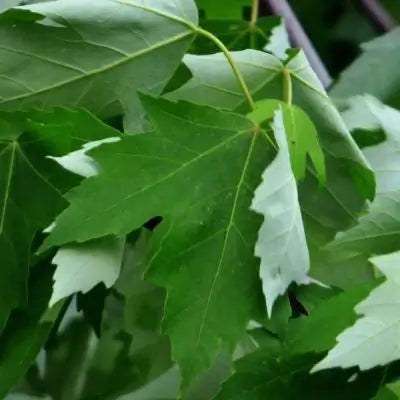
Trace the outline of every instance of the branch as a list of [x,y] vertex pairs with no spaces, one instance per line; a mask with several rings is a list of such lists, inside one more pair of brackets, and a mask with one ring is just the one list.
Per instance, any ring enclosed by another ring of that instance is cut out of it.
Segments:
[[326,88],[331,84],[332,79],[329,73],[315,49],[313,45],[305,32],[287,1],[288,0],[264,0],[267,6],[272,13],[283,17],[287,29],[292,43],[294,46],[302,48],[311,66],[319,78],[322,84]]
[[378,0],[359,0],[359,4],[364,13],[371,19],[374,24],[379,30],[383,32],[387,32],[395,28],[396,24],[394,20],[390,14],[386,9],[382,7]]

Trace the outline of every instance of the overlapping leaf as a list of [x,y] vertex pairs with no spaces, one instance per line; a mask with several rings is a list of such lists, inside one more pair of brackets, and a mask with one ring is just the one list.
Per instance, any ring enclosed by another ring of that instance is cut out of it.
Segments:
[[[285,66],[275,57],[261,52],[246,50],[232,54],[255,99],[274,98],[282,98],[284,91],[284,69],[288,70],[293,87],[293,102],[307,113],[316,127],[321,145],[327,158],[340,159],[340,166],[333,161],[328,160],[327,165],[328,170],[327,195],[331,210],[337,208],[342,218],[334,218],[330,221],[337,226],[346,226],[356,215],[363,201],[348,183],[350,173],[362,193],[372,199],[374,192],[373,176],[362,154],[355,144],[338,112],[326,94],[322,86],[309,66],[303,52],[293,53]],[[172,99],[183,99],[202,104],[208,104],[218,107],[242,111],[246,109],[246,101],[228,63],[221,53],[207,56],[185,56],[184,61],[194,77],[181,87],[168,95]],[[318,207],[315,203],[320,201],[326,204],[326,199],[322,200],[320,191],[318,198],[306,199],[303,205],[311,215],[316,213],[313,218],[326,227],[328,215],[318,215]],[[213,65],[212,73],[206,65]],[[352,194],[347,193],[350,189]]]
[[[306,112],[317,129],[319,141],[324,151],[327,177],[325,186],[321,188],[311,169],[299,186],[299,195],[311,258],[311,265],[318,265],[318,278],[325,281],[326,264],[326,255],[320,253],[320,247],[334,238],[335,233],[343,230],[356,223],[359,213],[363,209],[366,197],[372,198],[373,192],[373,177],[364,157],[356,146],[339,114],[301,52],[293,54],[285,66],[273,56],[259,52],[249,50],[231,53],[245,79],[254,98],[258,99],[271,98],[282,99],[284,91],[284,68],[288,70],[293,89],[293,103]],[[194,77],[176,91],[168,94],[169,98],[181,98],[202,104],[211,104],[218,107],[243,111],[247,109],[246,101],[228,63],[221,54],[204,56],[185,55],[184,61]],[[212,71],[206,66],[213,65]],[[363,269],[367,272],[368,266]]]
[[58,250],[58,251],[52,262],[57,266],[54,277],[53,293],[49,305],[50,307],[63,298],[79,291],[85,293],[94,287],[99,283],[103,282],[107,288],[112,286],[118,278],[121,266],[125,240],[110,237],[96,240],[88,243],[66,246]]
[[40,228],[46,227],[57,214],[65,207],[66,203],[58,191],[45,180],[32,164],[22,149],[18,141],[2,140],[0,144],[0,197],[1,201],[0,216],[0,243],[1,265],[0,274],[1,310],[6,312],[0,316],[0,327],[2,327],[8,315],[9,310],[25,303],[27,294],[26,287],[31,246],[34,234]]
[[[334,156],[355,163],[354,167],[360,169],[360,180],[363,175],[365,183],[372,178],[370,172],[361,170],[366,166],[364,158],[353,141],[340,115],[325,92],[317,77],[311,69],[305,57],[302,52],[292,53],[285,66],[274,56],[260,52],[251,50],[232,52],[232,56],[235,60],[255,99],[274,98],[282,98],[284,91],[284,70],[288,70],[293,86],[293,103],[307,112],[317,129],[323,147]],[[220,53],[212,55],[202,56],[187,55],[183,60],[192,73],[193,78],[180,88],[169,94],[169,98],[189,100],[196,103],[205,104],[228,109],[241,110],[245,107],[246,100],[226,58]],[[364,188],[366,193],[373,192],[373,186]],[[212,72],[206,65],[213,65]]]
[[322,353],[332,348],[335,344],[335,339],[338,334],[356,321],[357,317],[354,308],[370,291],[376,285],[371,283],[362,285],[349,287],[346,291],[335,295],[326,300],[321,302],[310,314],[307,318],[300,318],[291,320],[289,327],[289,339],[288,341],[290,353],[307,353],[309,352]]
[[398,310],[400,281],[399,277],[400,253],[393,253],[389,255],[373,257],[372,261],[376,266],[386,277],[386,281],[370,293],[368,297],[356,306],[355,311],[362,316],[355,324],[341,333],[337,338],[337,344],[328,354],[325,358],[314,367],[314,371],[330,368],[339,367],[345,368],[354,366],[358,366],[362,371],[381,365],[385,365],[400,358],[400,352],[397,344],[400,319]]
[[[57,156],[78,148],[84,143],[97,139],[117,136],[118,132],[100,122],[86,111],[72,111],[62,108],[45,111],[18,112],[14,113],[2,112],[0,116],[0,197],[1,201],[0,218],[0,252],[1,256],[0,287],[3,294],[0,301],[1,307],[0,327],[8,314],[7,310],[24,304],[26,299],[26,284],[32,239],[37,230],[47,227],[55,216],[67,205],[59,190],[65,186],[66,182],[53,179],[61,176],[53,161],[45,160],[46,154]],[[54,188],[53,181],[59,188]]]
[[[254,189],[259,182],[261,174],[271,157],[271,146],[264,135],[258,134],[252,122],[241,116],[183,102],[177,103],[145,97],[143,101],[156,132],[126,137],[116,143],[104,145],[88,153],[100,166],[101,174],[84,181],[81,186],[67,195],[71,205],[57,220],[55,227],[43,247],[64,244],[73,241],[83,241],[110,234],[121,235],[139,227],[153,217],[161,215],[164,219],[152,240],[153,255],[148,277],[168,290],[163,329],[171,336],[174,357],[180,364],[185,386],[209,366],[223,347],[232,350],[243,333],[247,323],[260,304],[257,260],[253,254],[260,218],[249,210]],[[235,305],[235,311],[231,312],[233,299],[241,298]]]
[[1,399],[5,397],[27,371],[36,358],[45,342],[58,315],[61,304],[46,312],[47,307],[51,293],[51,282],[52,270],[47,263],[43,264],[31,274],[29,285],[29,303],[27,308],[23,311],[17,312],[11,316],[5,329],[2,333],[0,343],[0,393]]
[[279,147],[279,151],[276,157],[263,173],[262,182],[255,191],[251,209],[264,216],[265,220],[260,229],[254,253],[261,259],[260,274],[263,284],[263,290],[266,298],[269,315],[271,315],[273,305],[277,297],[283,294],[292,282],[302,283],[307,276],[310,262],[298,198],[296,181],[292,171],[284,123],[282,109],[275,113],[272,129]]
[[315,127],[309,117],[299,107],[275,100],[263,100],[255,103],[255,110],[251,112],[248,116],[251,120],[257,124],[261,124],[266,121],[273,119],[275,111],[279,107],[281,109],[285,135],[290,155],[290,164],[297,181],[301,181],[306,176],[307,160],[308,155],[311,160],[320,185],[323,186],[326,180],[326,175],[323,151],[319,145],[318,134]]
[[0,17],[0,57],[3,61],[0,68],[0,84],[2,88],[0,99],[0,108],[7,109],[34,106],[68,105],[82,106],[101,116],[108,116],[124,112],[127,130],[141,127],[143,114],[136,92],[140,90],[156,94],[160,93],[171,75],[178,65],[186,49],[194,36],[198,13],[192,0],[178,0],[165,2],[161,0],[99,0],[94,3],[89,0],[61,0],[42,3],[9,10]]
[[[383,130],[386,136],[386,140],[378,145],[367,147],[363,151],[376,175],[377,185],[377,195],[368,212],[360,218],[357,225],[337,236],[334,242],[330,244],[332,251],[339,248],[349,251],[356,251],[371,255],[391,252],[398,249],[400,226],[400,163],[399,159],[400,151],[400,113],[396,110],[382,104],[372,98],[360,98],[361,104],[366,104],[365,111],[375,119],[375,123]],[[359,114],[358,119],[364,119],[363,115]]]
[[367,399],[374,395],[379,383],[379,377],[362,377],[354,381],[350,381],[351,373],[346,371],[334,372],[327,371],[310,375],[309,370],[318,359],[317,355],[307,355],[292,357],[280,357],[270,353],[270,348],[260,348],[260,349],[238,361],[236,365],[236,373],[224,383],[221,391],[214,400],[257,400],[266,398],[270,400],[289,400],[318,399],[335,400],[339,399],[352,400],[356,398]]

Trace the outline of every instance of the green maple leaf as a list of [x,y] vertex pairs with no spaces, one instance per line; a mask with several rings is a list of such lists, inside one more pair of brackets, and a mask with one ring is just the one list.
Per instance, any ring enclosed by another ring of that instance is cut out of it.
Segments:
[[[282,99],[284,91],[284,67],[289,71],[293,92],[293,104],[307,113],[318,133],[318,141],[324,152],[326,175],[326,184],[320,188],[316,174],[309,166],[305,178],[299,184],[299,196],[311,260],[311,275],[318,268],[318,278],[324,282],[340,281],[326,265],[326,254],[322,254],[320,250],[323,245],[332,240],[338,231],[343,231],[356,222],[365,205],[365,197],[372,198],[374,177],[362,153],[356,146],[339,113],[327,95],[302,53],[291,53],[291,57],[285,65],[271,55],[251,50],[231,53],[237,64],[255,100],[268,98]],[[184,61],[194,77],[176,90],[166,95],[173,99],[184,99],[201,104],[210,104],[216,107],[232,110],[247,111],[246,100],[230,68],[229,64],[221,54],[203,56],[186,55]],[[365,262],[362,266],[361,282],[368,276],[370,267]],[[348,259],[349,254],[341,254],[338,261]],[[337,269],[344,264],[335,260]],[[320,168],[320,181],[323,174]],[[299,130],[303,138],[305,133]],[[303,140],[302,145],[309,142]]]
[[[124,112],[126,129],[139,128],[143,122],[143,111],[136,93],[138,89],[155,94],[160,93],[177,66],[194,36],[197,22],[197,11],[193,0],[179,0],[168,2],[157,0],[146,2],[139,0],[102,0],[94,2],[87,0],[63,0],[54,2],[46,2],[9,10],[0,16],[0,58],[4,61],[0,68],[2,91],[0,99],[0,108],[7,109],[36,106],[67,105],[82,106],[98,115],[106,117]],[[19,40],[27,36],[30,40]]]
[[353,326],[349,327],[338,336],[336,346],[330,351],[326,357],[313,368],[314,371],[330,368],[339,367],[345,368],[357,366],[363,371],[381,365],[385,365],[400,358],[400,352],[397,345],[398,339],[398,332],[400,321],[398,312],[399,292],[399,273],[400,252],[387,255],[373,257],[371,260],[375,265],[385,276],[387,280],[371,292],[368,297],[355,307],[356,314],[362,315]]
[[[323,236],[325,242],[331,240],[336,232],[345,229],[355,221],[365,202],[365,197],[372,198],[374,193],[374,177],[363,155],[354,142],[340,115],[315,75],[302,52],[292,52],[291,57],[285,65],[272,55],[252,50],[231,53],[253,96],[257,100],[268,98],[282,99],[284,91],[284,69],[289,71],[293,92],[293,103],[306,112],[317,130],[319,142],[325,154],[326,172],[327,180],[324,188],[319,188],[313,173],[309,173],[299,187],[300,200],[306,225],[307,236],[312,237],[312,241],[320,241]],[[246,100],[225,58],[220,54],[202,56],[186,55],[184,61],[194,77],[178,89],[168,94],[168,98],[189,100],[195,103],[206,104],[230,110],[247,111]],[[211,70],[208,65],[214,66]]]
[[[374,185],[373,174],[369,169],[365,159],[353,140],[344,123],[339,113],[325,92],[317,77],[310,67],[304,54],[300,51],[292,51],[288,60],[285,64],[272,55],[252,50],[247,50],[231,53],[249,88],[255,99],[275,98],[281,99],[285,91],[285,77],[292,82],[293,103],[306,112],[315,126],[318,133],[321,146],[330,155],[347,163],[353,172],[356,182],[362,191],[368,198],[372,198],[374,194]],[[220,52],[212,55],[200,56],[188,55],[184,57],[184,62],[194,76],[181,87],[167,96],[173,99],[183,99],[196,103],[234,110],[243,111],[247,107],[245,98],[227,60]],[[212,69],[206,67],[212,65]]]
[[[161,215],[164,219],[152,240],[150,279],[168,289],[163,328],[171,337],[174,357],[182,367],[184,387],[211,365],[214,358],[224,348],[231,350],[243,334],[247,323],[262,303],[259,295],[258,262],[253,250],[261,219],[249,209],[254,189],[259,183],[261,174],[272,155],[272,149],[265,135],[256,133],[256,126],[242,116],[184,102],[177,103],[145,97],[143,102],[156,131],[152,133],[123,137],[121,141],[101,146],[88,154],[100,165],[101,173],[85,181],[67,196],[71,205],[56,221],[54,229],[44,244],[45,248],[73,241],[84,241],[110,234],[120,236],[137,228],[154,216]],[[244,299],[231,310],[231,300],[239,297]]]

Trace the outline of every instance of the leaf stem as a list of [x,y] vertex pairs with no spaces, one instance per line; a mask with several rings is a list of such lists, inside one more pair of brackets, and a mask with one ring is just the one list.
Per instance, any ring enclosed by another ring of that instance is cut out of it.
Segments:
[[292,105],[292,82],[290,73],[289,69],[285,68],[284,68],[282,72],[283,72],[283,99],[288,105]]
[[199,27],[197,30],[198,33],[209,39],[223,52],[229,63],[241,87],[250,106],[254,110],[255,108],[255,104],[249,89],[241,74],[240,70],[239,70],[237,65],[226,46],[215,36],[211,33]]
[[252,0],[252,5],[251,18],[249,23],[250,27],[250,48],[255,50],[256,46],[256,34],[255,36],[256,30],[256,26],[255,26],[258,19],[259,11],[259,0]]
[[258,20],[259,10],[259,0],[253,0],[252,3],[252,9],[251,16],[250,25],[253,26],[255,25],[257,20]]

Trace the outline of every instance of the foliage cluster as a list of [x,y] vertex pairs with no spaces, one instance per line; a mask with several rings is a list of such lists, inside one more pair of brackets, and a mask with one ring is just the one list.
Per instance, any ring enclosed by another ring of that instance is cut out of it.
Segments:
[[400,29],[364,44],[361,55],[342,74],[327,94],[301,50],[291,48],[283,22],[277,17],[258,17],[257,2],[237,1],[222,9],[212,0],[59,0],[3,9],[0,20],[0,397],[9,400],[35,399],[206,400],[310,399],[391,400],[400,399],[399,368],[400,218],[400,73],[395,53],[400,43]]

